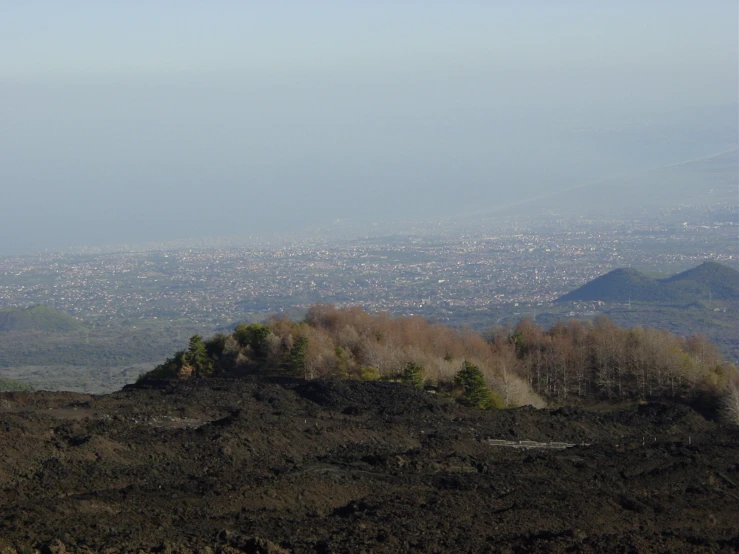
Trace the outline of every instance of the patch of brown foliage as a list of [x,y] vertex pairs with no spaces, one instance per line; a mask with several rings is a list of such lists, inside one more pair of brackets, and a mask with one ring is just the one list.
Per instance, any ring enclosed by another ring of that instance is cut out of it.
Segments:
[[[618,401],[666,397],[671,398],[694,399],[703,395],[731,398],[731,384],[737,375],[736,368],[722,359],[715,346],[702,336],[683,338],[662,330],[643,328],[621,329],[605,316],[590,322],[560,322],[547,331],[526,318],[513,329],[500,329],[487,333],[488,339],[469,329],[456,329],[417,317],[392,317],[385,313],[371,314],[358,307],[340,309],[328,304],[316,304],[309,309],[303,321],[298,323],[285,318],[274,318],[259,327],[268,332],[257,352],[249,345],[240,347],[234,337],[220,337],[221,354],[214,362],[220,374],[245,373],[266,368],[279,370],[308,379],[335,377],[369,380],[374,379],[399,380],[408,364],[420,365],[425,385],[451,384],[465,361],[480,368],[488,387],[500,396],[506,406],[531,405],[542,408],[547,402],[559,405],[599,401]],[[214,338],[208,347],[214,350]]]

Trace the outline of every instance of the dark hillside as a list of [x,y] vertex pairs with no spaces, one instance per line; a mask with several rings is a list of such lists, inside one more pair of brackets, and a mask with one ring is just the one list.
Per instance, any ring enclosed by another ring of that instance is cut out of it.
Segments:
[[688,407],[667,403],[650,403],[614,411],[577,409],[537,410],[530,407],[490,411],[466,408],[408,385],[300,379],[205,379],[165,384],[150,383],[105,396],[64,393],[2,393],[0,401],[0,552],[87,553],[161,552],[198,554],[281,553],[619,552],[734,553],[739,549],[739,428],[709,421]]
[[628,268],[619,268],[599,277],[577,289],[561,297],[557,301],[563,302],[577,300],[589,301],[593,300],[610,301],[661,301],[669,299],[669,295],[661,287],[659,281],[651,278],[636,270]]
[[589,282],[577,289],[558,298],[557,302],[582,301],[628,302],[629,301],[680,304],[684,305],[712,300],[739,300],[739,272],[716,262],[706,262],[701,265],[666,279],[653,279],[634,269],[622,268],[614,270]]

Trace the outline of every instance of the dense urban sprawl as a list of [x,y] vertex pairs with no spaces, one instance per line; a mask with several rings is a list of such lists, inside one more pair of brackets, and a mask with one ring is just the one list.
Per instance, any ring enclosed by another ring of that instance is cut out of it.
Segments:
[[188,320],[199,325],[216,327],[240,320],[248,314],[268,314],[283,310],[305,307],[316,302],[330,302],[341,306],[358,304],[369,310],[407,314],[418,313],[442,319],[456,310],[482,310],[494,306],[518,304],[542,305],[616,267],[627,267],[669,273],[683,270],[708,259],[737,266],[735,206],[672,210],[646,219],[606,221],[541,219],[534,221],[518,220],[465,231],[441,231],[436,228],[417,227],[412,234],[347,239],[323,238],[299,239],[276,246],[246,246],[226,248],[162,248],[94,254],[48,253],[0,259],[0,307],[44,303],[89,321],[132,319]]

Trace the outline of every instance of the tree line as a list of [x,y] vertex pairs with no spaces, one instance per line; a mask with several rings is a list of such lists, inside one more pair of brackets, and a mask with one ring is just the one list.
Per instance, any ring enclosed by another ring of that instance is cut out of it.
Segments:
[[456,329],[415,316],[393,317],[385,313],[371,314],[358,307],[339,309],[326,303],[311,306],[300,323],[276,316],[263,324],[240,324],[230,334],[219,334],[207,340],[195,335],[187,347],[143,377],[150,378],[185,378],[270,372],[312,379],[331,377],[368,380],[387,379],[402,381],[418,386],[439,387],[463,393],[463,401],[479,407],[577,404],[659,398],[694,399],[701,396],[726,397],[732,386],[739,386],[738,370],[724,359],[713,344],[703,336],[680,337],[663,330],[637,327],[623,330],[605,316],[590,321],[571,321],[546,329],[525,318],[512,328],[492,328],[482,334],[464,328]]

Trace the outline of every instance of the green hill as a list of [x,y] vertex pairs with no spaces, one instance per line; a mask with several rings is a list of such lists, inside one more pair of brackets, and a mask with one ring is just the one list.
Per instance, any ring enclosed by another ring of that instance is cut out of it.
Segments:
[[730,300],[739,298],[739,272],[731,268],[715,262],[705,262],[699,266],[664,280],[665,285],[676,291],[696,294],[704,298],[710,294],[713,299],[720,300]]
[[669,293],[663,289],[659,280],[654,279],[636,270],[628,268],[619,268],[599,277],[575,290],[557,299],[558,302],[563,302],[580,300],[585,301],[599,300],[609,302],[632,301],[670,301]]
[[37,305],[24,308],[10,308],[0,309],[0,332],[29,331],[35,331],[63,333],[77,331],[85,328],[84,324],[76,318],[45,305]]
[[645,302],[682,304],[698,303],[710,300],[739,300],[739,272],[716,262],[705,262],[699,266],[665,279],[654,279],[634,269],[619,268],[599,277],[575,290],[558,298],[558,302],[576,301]]

